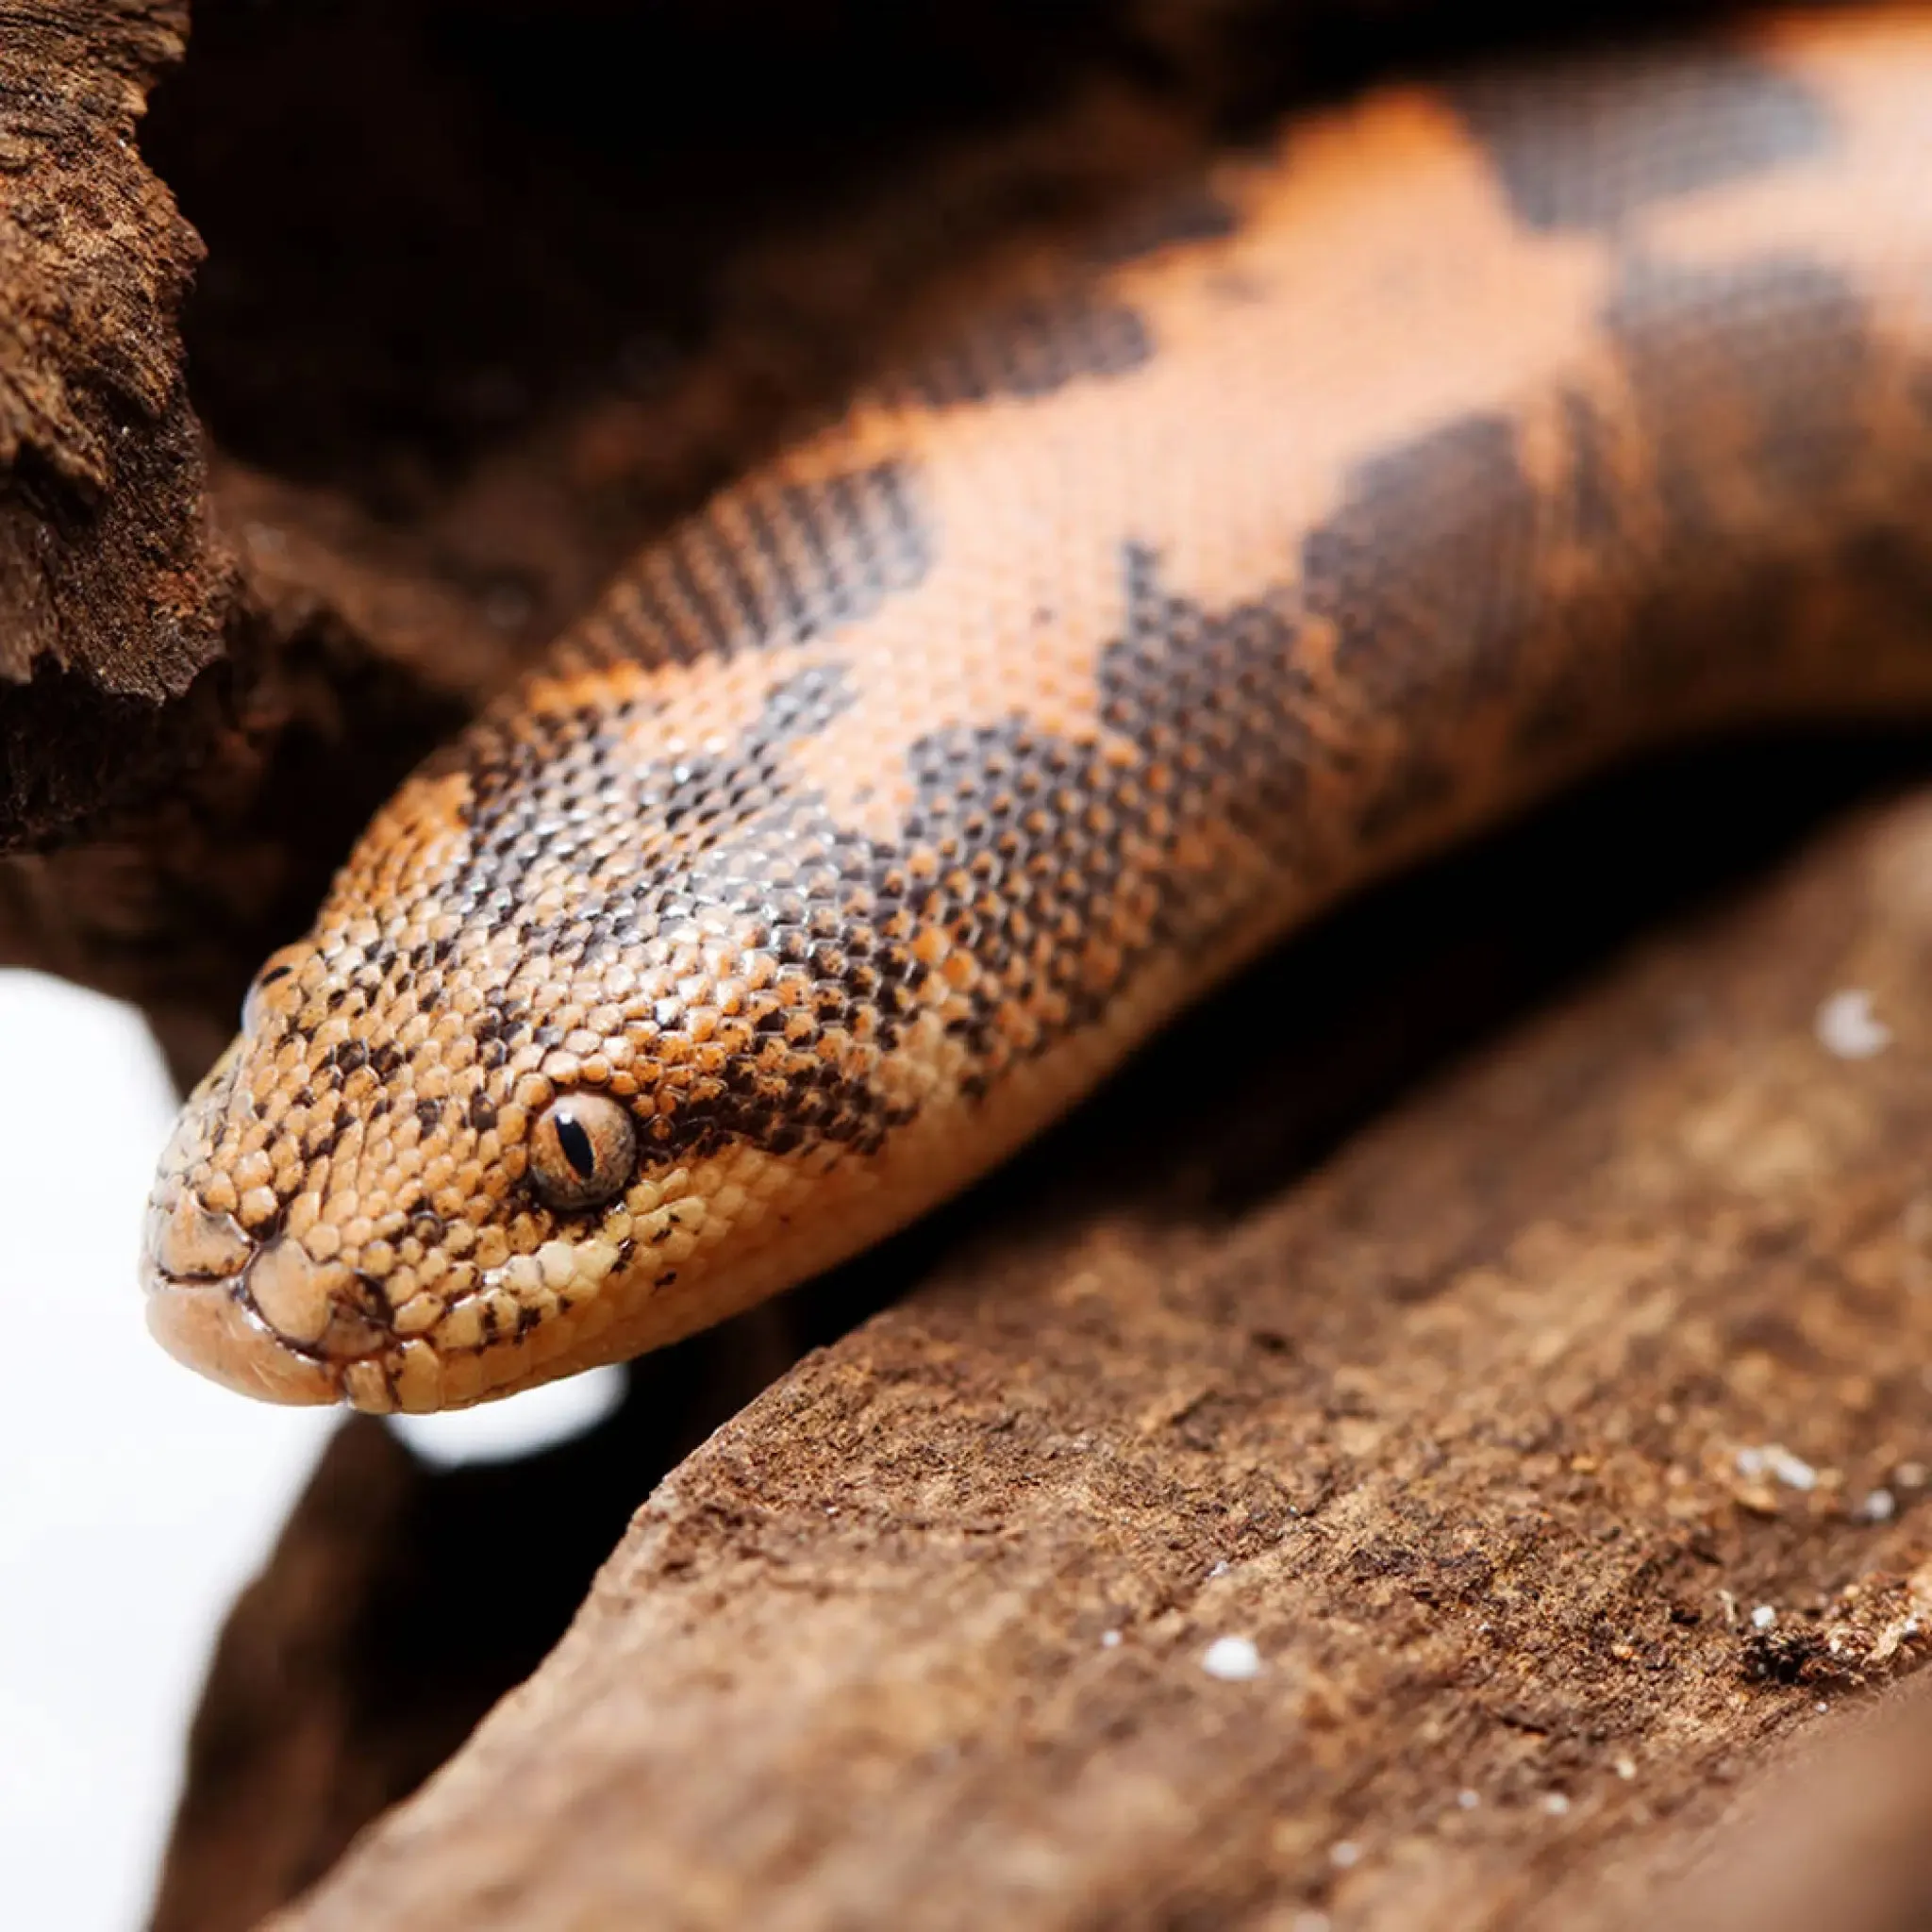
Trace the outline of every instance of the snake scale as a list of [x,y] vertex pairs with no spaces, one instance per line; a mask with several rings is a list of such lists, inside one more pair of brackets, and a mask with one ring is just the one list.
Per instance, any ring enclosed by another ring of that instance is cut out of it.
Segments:
[[1494,67],[1301,118],[1078,249],[989,289],[945,341],[641,554],[540,667],[406,784],[354,849],[308,937],[273,957],[252,985],[239,1038],[193,1093],[159,1163],[142,1258],[151,1327],[177,1357],[252,1395],[383,1410],[460,1406],[665,1343],[822,1269],[920,1214],[1063,1111],[1174,1011],[1340,893],[1640,744],[1779,713],[1932,709],[1932,8],[1772,16],[1713,38]]

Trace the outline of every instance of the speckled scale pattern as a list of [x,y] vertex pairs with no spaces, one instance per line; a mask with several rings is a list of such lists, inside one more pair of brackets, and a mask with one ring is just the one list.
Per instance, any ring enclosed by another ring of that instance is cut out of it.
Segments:
[[[1174,1009],[1339,892],[1646,740],[1769,711],[1932,704],[1932,9],[1773,18],[1728,40],[1487,72],[1303,121],[981,301],[930,351],[638,558],[546,664],[413,778],[368,829],[308,936],[263,969],[236,1043],[191,1100],[157,1178],[144,1262],[155,1330],[183,1358],[258,1395],[410,1410],[470,1402],[667,1341],[832,1263],[953,1191],[1076,1099]],[[530,1169],[533,1132],[554,1100],[590,1092],[625,1109],[637,1165],[600,1206],[551,1208]]]

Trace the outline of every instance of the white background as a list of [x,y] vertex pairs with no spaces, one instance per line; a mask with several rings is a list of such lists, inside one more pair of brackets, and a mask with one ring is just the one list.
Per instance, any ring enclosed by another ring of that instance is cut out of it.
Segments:
[[[172,1362],[145,1335],[135,1269],[142,1205],[175,1105],[158,1056],[131,1010],[36,975],[0,971],[0,1925],[55,1932],[125,1932],[142,1924],[177,1790],[182,1746],[210,1647],[231,1598],[260,1563],[336,1418],[327,1410],[264,1407],[206,1383]],[[608,1407],[620,1382],[615,1370],[467,1415],[409,1424],[411,1445],[441,1460],[513,1453],[581,1428]]]

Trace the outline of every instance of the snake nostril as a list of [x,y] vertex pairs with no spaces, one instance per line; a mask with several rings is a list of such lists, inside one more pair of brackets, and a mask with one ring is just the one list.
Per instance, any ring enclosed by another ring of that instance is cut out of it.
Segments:
[[170,1208],[151,1208],[145,1230],[144,1257],[153,1271],[165,1279],[198,1281],[223,1280],[237,1274],[255,1251],[255,1242],[231,1216],[208,1211],[190,1194],[183,1191]]
[[275,1241],[261,1251],[249,1271],[248,1287],[255,1305],[264,1320],[280,1335],[297,1343],[315,1343],[323,1339],[342,1298],[348,1293],[354,1281],[350,1269],[340,1263],[317,1264],[299,1242],[285,1238]]

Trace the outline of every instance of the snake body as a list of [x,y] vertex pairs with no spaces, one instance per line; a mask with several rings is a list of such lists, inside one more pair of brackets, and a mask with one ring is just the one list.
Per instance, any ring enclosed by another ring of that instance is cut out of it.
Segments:
[[1087,248],[1001,281],[941,344],[650,548],[538,670],[409,781],[368,828],[307,937],[258,975],[238,1040],[193,1094],[160,1162],[143,1255],[151,1325],[177,1356],[254,1395],[414,1410],[464,1404],[658,1346],[849,1255],[958,1188],[1091,1089],[1146,1034],[1269,941],[1361,881],[1647,741],[1774,712],[1932,708],[1932,9],[1773,17],[1728,37],[1484,71],[1302,119]]

